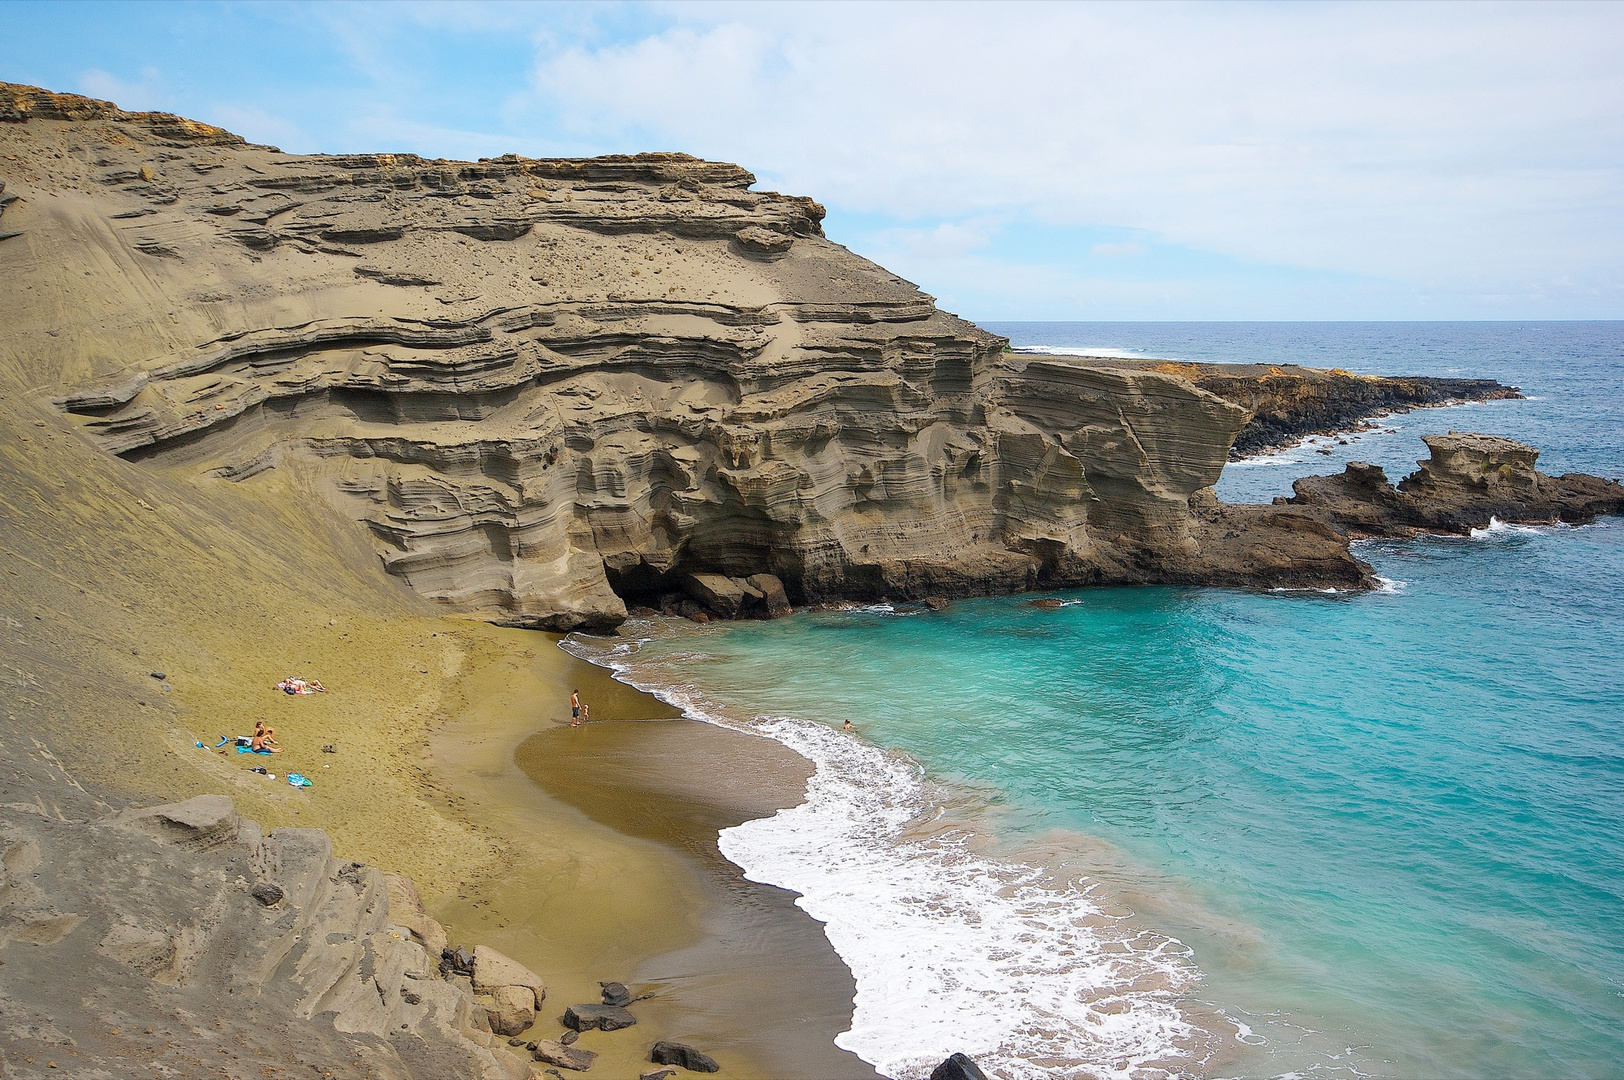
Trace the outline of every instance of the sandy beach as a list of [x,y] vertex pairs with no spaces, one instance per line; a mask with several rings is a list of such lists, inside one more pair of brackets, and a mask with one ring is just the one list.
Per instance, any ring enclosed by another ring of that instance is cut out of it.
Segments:
[[[805,759],[770,741],[679,718],[674,709],[556,648],[557,636],[493,628],[490,651],[473,660],[425,745],[425,777],[478,835],[499,838],[500,857],[429,902],[455,941],[490,943],[542,973],[549,982],[548,1018],[570,1003],[596,1001],[599,981],[618,980],[656,996],[636,1006],[636,1032],[586,1032],[578,1045],[601,1054],[600,1066],[631,1074],[656,1038],[677,1038],[702,1047],[734,1075],[819,1078],[875,1076],[873,1070],[832,1043],[850,1020],[853,981],[816,924],[782,890],[745,881],[716,851],[718,830],[799,803],[811,766]],[[592,708],[591,725],[568,727],[568,693],[575,688]],[[536,1035],[545,1037],[548,1021],[537,1021]]]

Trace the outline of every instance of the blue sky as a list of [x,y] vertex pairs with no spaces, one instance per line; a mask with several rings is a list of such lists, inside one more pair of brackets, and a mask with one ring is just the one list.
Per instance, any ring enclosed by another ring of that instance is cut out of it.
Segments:
[[201,118],[292,152],[409,151],[431,156],[565,155],[674,149],[746,165],[765,187],[814,196],[828,206],[828,235],[918,283],[952,310],[975,319],[1624,319],[1624,4],[977,4],[11,3],[4,8],[0,77]]

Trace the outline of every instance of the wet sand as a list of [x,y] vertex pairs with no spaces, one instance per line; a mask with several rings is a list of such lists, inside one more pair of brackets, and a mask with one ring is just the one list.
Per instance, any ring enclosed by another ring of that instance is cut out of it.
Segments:
[[[729,1075],[815,1080],[878,1075],[832,1042],[849,1024],[854,982],[818,927],[782,889],[746,882],[717,849],[718,830],[801,802],[811,763],[774,742],[675,717],[677,711],[556,648],[556,636],[497,630],[501,646],[460,680],[462,700],[445,702],[446,718],[428,740],[423,764],[432,785],[465,814],[472,828],[501,837],[503,862],[430,906],[455,941],[486,942],[532,967],[549,982],[548,1002],[530,1037],[556,1037],[553,1025],[568,1004],[598,1001],[598,981],[618,980],[657,996],[635,1006],[639,1026],[626,1032],[585,1032],[578,1045],[603,1055],[594,1070],[633,1076],[647,1065],[647,1048],[660,1037],[688,1041],[715,1057]],[[593,724],[568,728],[568,694],[574,687],[591,706]]]

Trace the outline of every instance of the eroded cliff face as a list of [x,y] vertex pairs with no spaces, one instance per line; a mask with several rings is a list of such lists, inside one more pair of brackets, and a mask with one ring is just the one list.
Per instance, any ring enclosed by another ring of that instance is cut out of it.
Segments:
[[[300,470],[333,507],[367,526],[385,566],[427,597],[508,623],[561,630],[616,625],[632,600],[669,592],[686,573],[777,574],[793,599],[976,593],[1102,582],[1233,581],[1249,576],[1189,504],[1216,480],[1248,411],[1169,373],[1007,355],[1004,341],[936,308],[917,288],[823,238],[816,202],[754,190],[744,169],[672,155],[552,161],[507,157],[467,164],[388,155],[301,157],[247,145],[214,127],[11,86],[0,97],[0,176],[8,184],[0,267],[22,288],[8,349],[106,451],[215,482],[252,484],[266,468]],[[1351,557],[1325,550],[1338,582],[1362,579]]]

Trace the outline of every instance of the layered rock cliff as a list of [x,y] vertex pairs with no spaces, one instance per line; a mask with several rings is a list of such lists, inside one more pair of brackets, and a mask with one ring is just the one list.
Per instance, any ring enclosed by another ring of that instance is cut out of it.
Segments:
[[333,507],[367,526],[383,564],[426,597],[517,625],[561,629],[614,626],[631,600],[668,593],[694,573],[777,576],[793,599],[986,592],[1104,582],[1359,584],[1369,577],[1337,541],[1277,508],[1249,512],[1250,529],[1288,543],[1297,556],[1271,562],[1235,543],[1233,521],[1196,496],[1215,481],[1249,410],[1169,373],[1006,354],[1005,341],[941,311],[919,289],[823,238],[814,201],[751,190],[754,177],[740,168],[671,154],[580,160],[427,161],[410,155],[289,156],[189,121],[11,85],[1,92],[0,171],[9,198],[0,266],[29,293],[13,340],[83,433],[110,452],[216,483],[251,483],[270,467],[301,472]]

